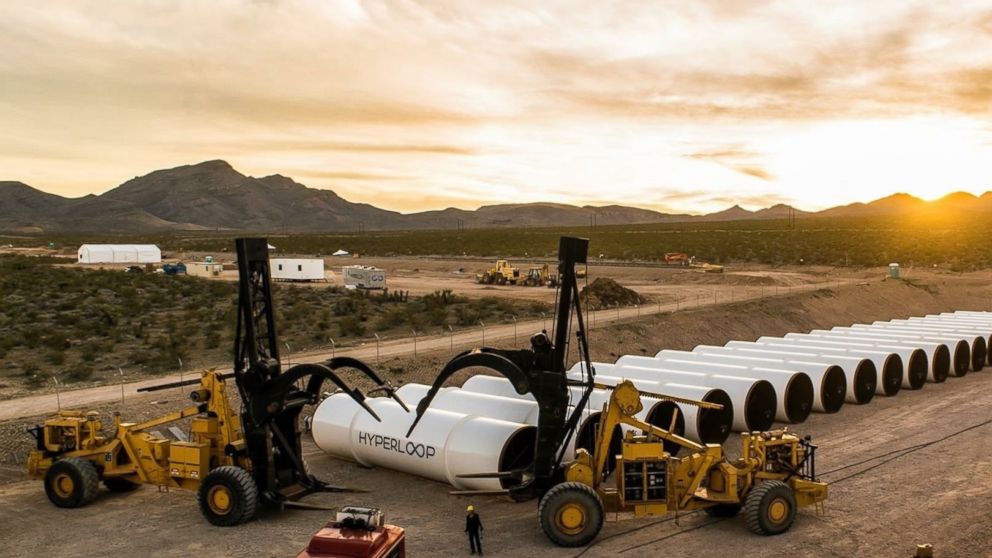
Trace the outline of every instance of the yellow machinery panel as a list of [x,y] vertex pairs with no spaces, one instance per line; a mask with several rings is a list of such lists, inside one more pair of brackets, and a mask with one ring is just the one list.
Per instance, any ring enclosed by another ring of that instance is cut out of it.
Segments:
[[150,449],[152,459],[159,462],[165,461],[170,456],[170,449],[171,441],[164,439],[149,439],[147,443]]
[[175,478],[201,479],[208,472],[209,460],[209,444],[204,443],[176,442],[171,445],[169,463],[170,475]]
[[217,420],[215,419],[200,417],[196,417],[191,422],[191,432],[198,434],[212,436],[217,435],[219,431],[219,426]]

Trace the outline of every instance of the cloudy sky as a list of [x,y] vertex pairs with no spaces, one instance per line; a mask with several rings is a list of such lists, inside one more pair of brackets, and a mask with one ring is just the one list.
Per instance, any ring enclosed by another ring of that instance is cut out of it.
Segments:
[[942,3],[895,0],[821,2],[740,0],[632,2],[623,0],[559,1],[366,0],[43,1],[0,0],[0,179],[19,180],[44,190],[70,196],[98,193],[150,170],[221,158],[248,175],[286,174],[309,186],[332,189],[347,198],[402,211],[527,201],[630,205],[691,212],[718,210],[735,203],[751,208],[784,201],[809,210],[901,192],[933,198],[953,190],[992,191],[992,0]]

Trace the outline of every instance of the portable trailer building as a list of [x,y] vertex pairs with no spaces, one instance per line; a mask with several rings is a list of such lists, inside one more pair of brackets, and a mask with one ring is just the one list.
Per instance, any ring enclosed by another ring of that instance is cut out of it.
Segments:
[[161,250],[155,245],[148,244],[138,245],[108,244],[82,244],[77,252],[77,262],[83,264],[107,263],[118,264],[128,264],[161,263]]
[[223,271],[223,264],[218,262],[208,261],[202,262],[190,262],[185,264],[187,274],[192,276],[207,277],[215,277],[220,275]]
[[370,266],[343,266],[342,271],[344,286],[349,289],[366,289],[373,290],[386,288],[386,275],[385,270]]
[[324,260],[320,258],[271,258],[270,263],[271,275],[273,280],[296,281],[326,281],[324,265]]

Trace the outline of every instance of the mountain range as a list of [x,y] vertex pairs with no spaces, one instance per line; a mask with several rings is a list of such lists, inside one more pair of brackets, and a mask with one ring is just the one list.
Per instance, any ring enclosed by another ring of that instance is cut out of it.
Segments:
[[811,214],[781,204],[754,211],[735,206],[719,212],[703,215],[673,214],[626,206],[578,206],[548,203],[505,204],[484,206],[476,210],[447,209],[404,214],[346,200],[332,191],[310,188],[279,174],[259,178],[243,175],[225,161],[217,160],[155,171],[128,181],[100,195],[68,198],[46,193],[16,181],[0,181],[0,232],[24,234],[80,232],[135,233],[178,231],[329,232],[364,230],[393,230],[516,227],[608,225],[772,219],[795,217],[868,217],[922,214],[948,210],[957,212],[992,211],[992,191],[979,197],[958,191],[930,203],[907,194],[897,194],[868,203],[847,204]]

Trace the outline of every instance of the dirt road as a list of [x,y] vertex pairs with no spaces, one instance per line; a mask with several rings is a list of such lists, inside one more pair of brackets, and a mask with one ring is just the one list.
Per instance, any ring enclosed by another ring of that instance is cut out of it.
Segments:
[[[393,357],[439,351],[512,341],[517,344],[525,343],[532,333],[552,326],[554,316],[548,315],[546,320],[523,321],[519,323],[455,331],[446,336],[410,337],[382,341],[377,348],[373,342],[357,349],[292,354],[289,358],[290,363],[315,362],[325,361],[333,355],[353,357],[371,363]],[[139,397],[150,399],[155,395],[137,392],[142,388],[196,377],[197,371],[189,372],[124,383],[123,388],[119,385],[109,385],[29,396],[0,402],[0,421],[55,412],[60,406],[80,408],[110,401]],[[694,297],[682,296],[671,302],[591,312],[587,318],[588,328],[595,329],[656,314],[771,297],[784,296],[815,290],[823,286],[835,286],[851,283],[850,279],[833,279],[820,283],[807,283],[785,288],[752,289],[730,296]],[[217,370],[229,371],[231,365],[218,363]]]

